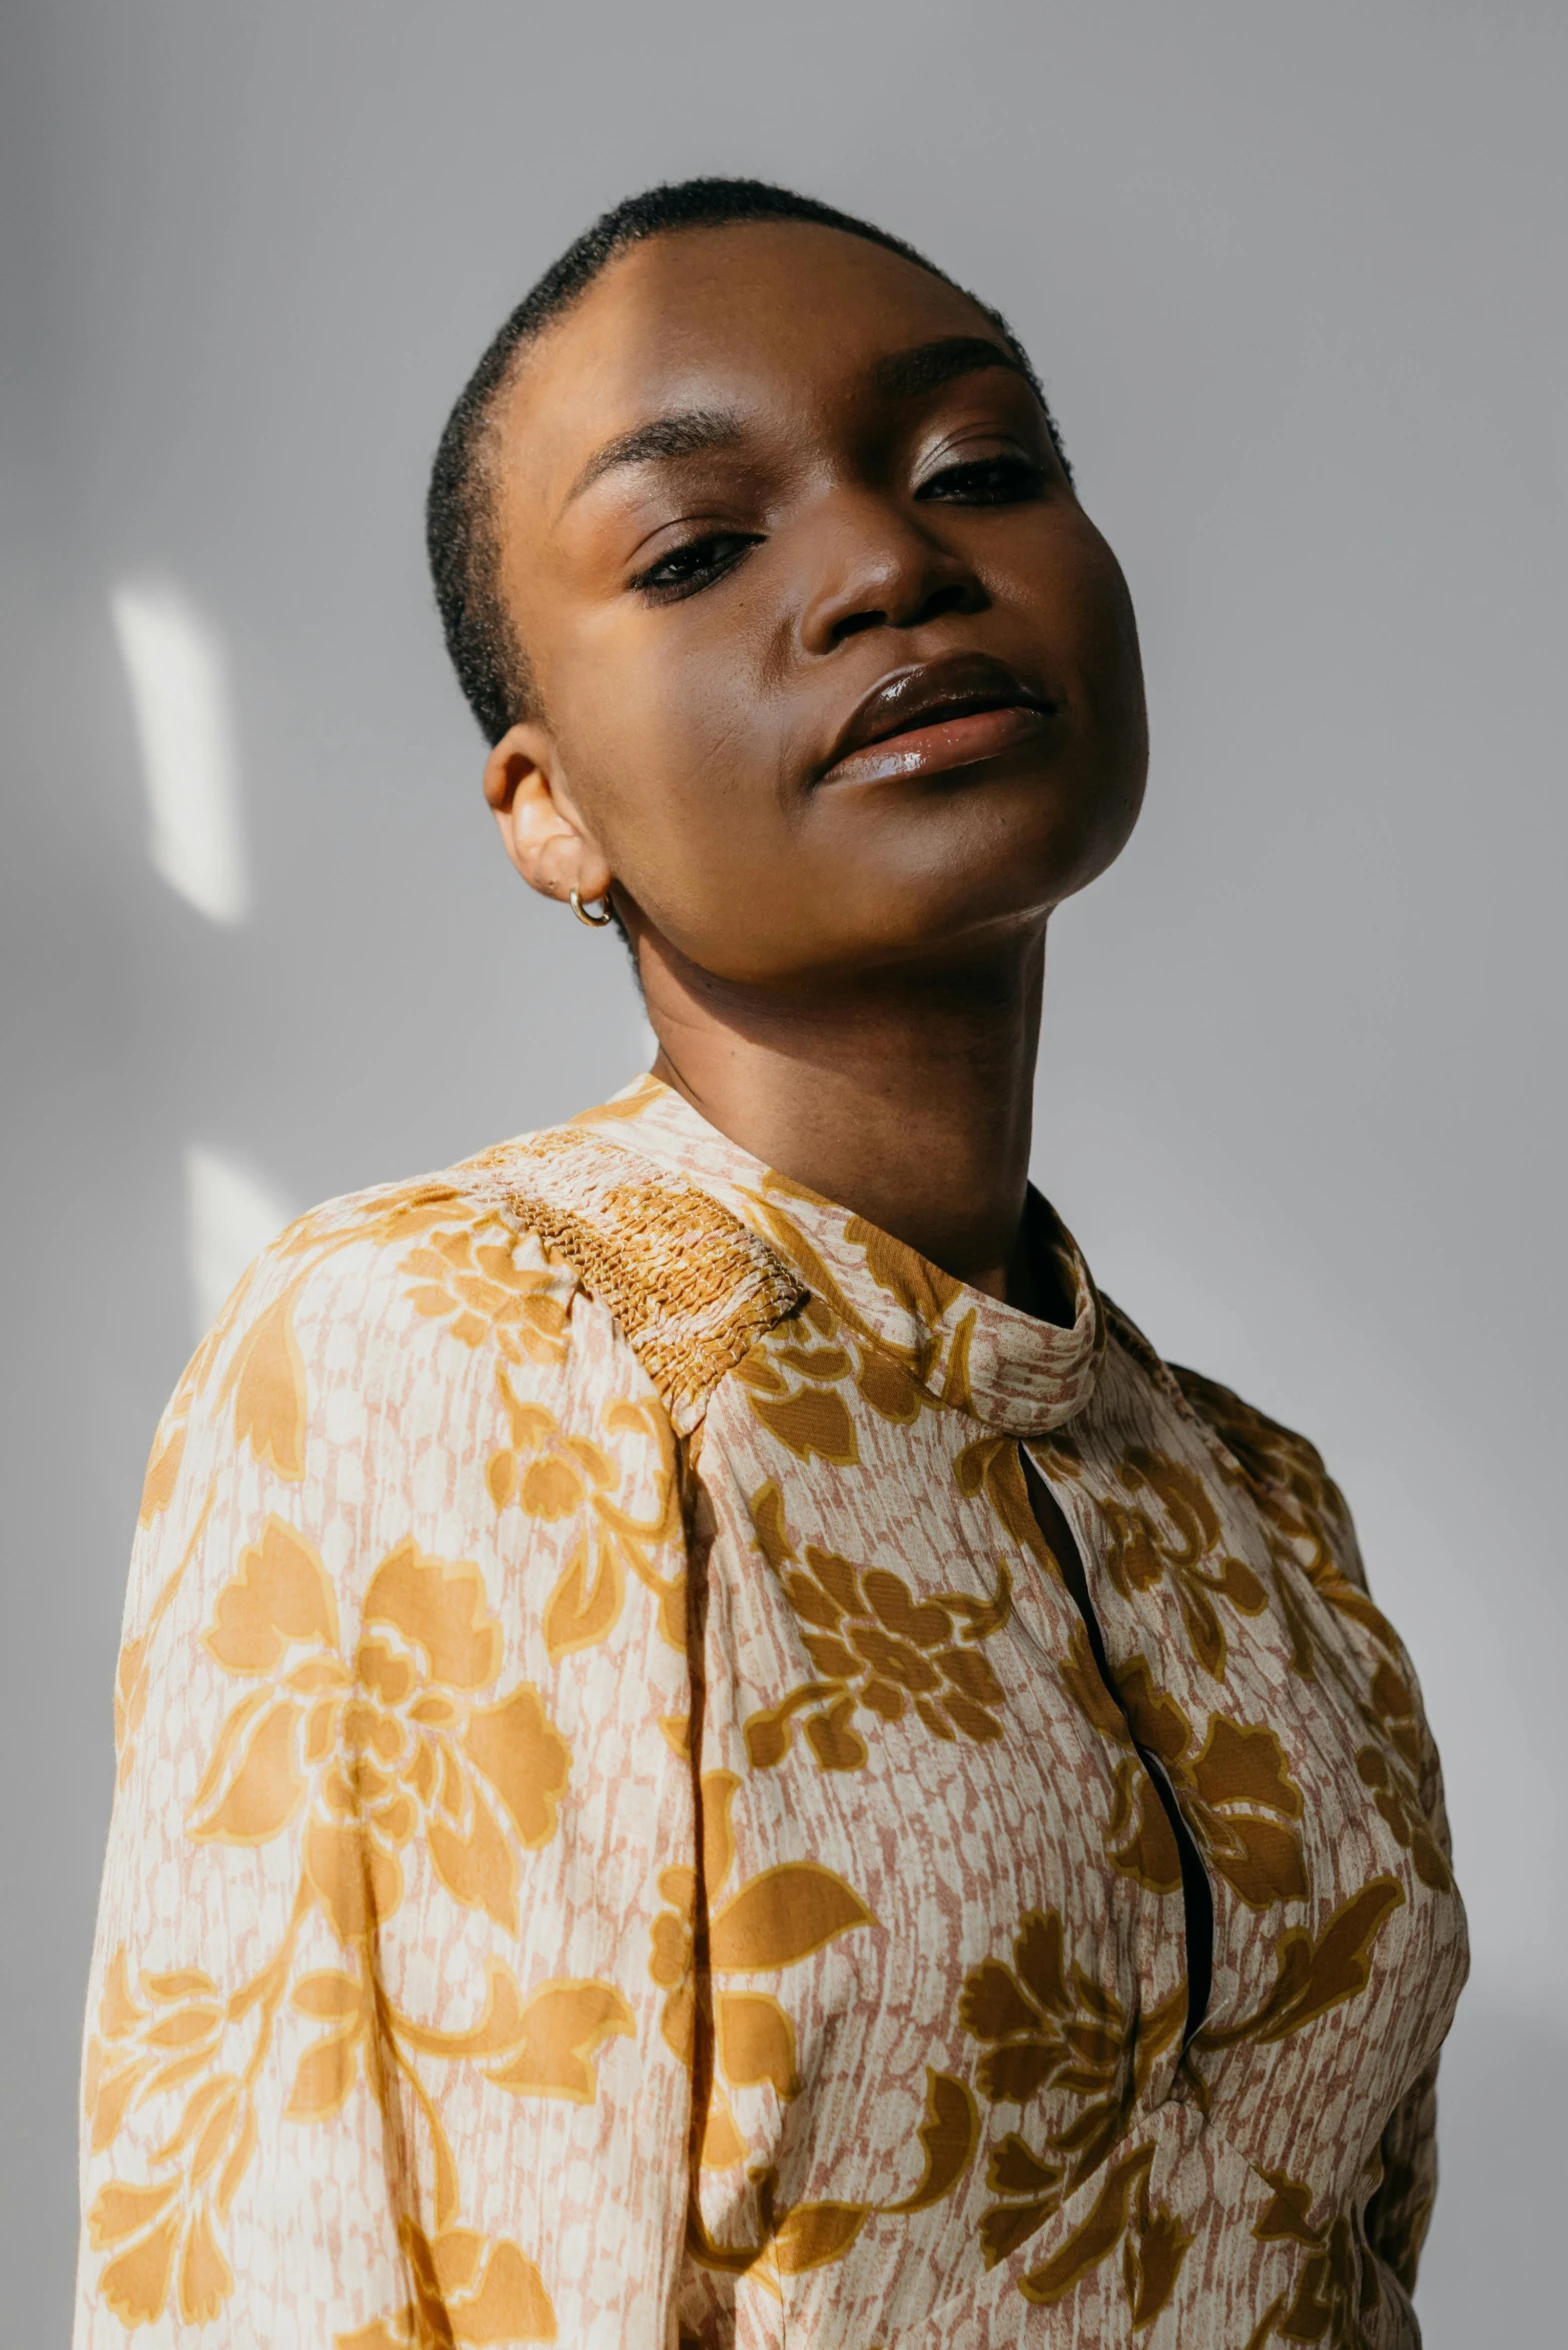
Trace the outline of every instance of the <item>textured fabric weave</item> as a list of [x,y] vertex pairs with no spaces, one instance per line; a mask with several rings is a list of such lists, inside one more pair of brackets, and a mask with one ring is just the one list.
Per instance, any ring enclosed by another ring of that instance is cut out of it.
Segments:
[[[427,1180],[333,1203],[296,1224],[253,1268],[188,1370],[158,1432],[142,1506],[117,1686],[119,1777],[88,2014],[77,2350],[156,2344],[366,2350],[557,2341],[605,2350],[843,2350],[1414,2345],[1409,2293],[1434,2187],[1432,2071],[1467,1965],[1435,1757],[1408,1657],[1367,1593],[1348,1514],[1312,1448],[1208,1381],[1163,1365],[1040,1208],[1076,1309],[1071,1329],[1043,1324],[964,1287],[882,1232],[770,1173],[650,1079],[600,1111]],[[1188,1914],[1172,1802],[1212,1893],[1212,1989],[1189,2033]],[[1026,1454],[1081,1552],[1095,1641],[1030,1508]]]

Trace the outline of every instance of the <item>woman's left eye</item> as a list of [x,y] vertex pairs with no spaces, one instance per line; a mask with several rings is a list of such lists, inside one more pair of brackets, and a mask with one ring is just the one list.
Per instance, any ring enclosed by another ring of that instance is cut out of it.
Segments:
[[1037,462],[1020,455],[1000,455],[949,465],[921,484],[915,494],[921,500],[983,505],[1025,502],[1041,494],[1045,478],[1044,470]]
[[698,592],[728,571],[758,540],[754,535],[737,533],[711,533],[673,549],[633,579],[632,586],[658,600],[672,600]]

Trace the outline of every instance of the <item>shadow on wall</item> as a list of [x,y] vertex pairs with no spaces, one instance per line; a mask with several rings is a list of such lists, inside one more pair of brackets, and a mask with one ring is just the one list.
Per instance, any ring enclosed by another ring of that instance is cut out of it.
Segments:
[[1568,2105],[1568,2023],[1548,2010],[1526,2008],[1483,1986],[1473,1986],[1463,2000],[1442,2060],[1439,2089],[1441,2174],[1437,2221],[1422,2268],[1417,2299],[1425,2350],[1469,2350],[1499,2337],[1499,2311],[1507,2311],[1504,2333],[1508,2344],[1546,2345],[1564,2340],[1565,2304],[1557,2264],[1542,2250],[1560,2230],[1563,2181],[1562,2116]]

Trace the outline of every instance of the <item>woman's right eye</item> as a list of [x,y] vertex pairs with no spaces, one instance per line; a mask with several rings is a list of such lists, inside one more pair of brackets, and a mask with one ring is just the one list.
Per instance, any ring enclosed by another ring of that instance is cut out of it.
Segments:
[[759,540],[755,534],[709,533],[673,549],[631,580],[634,589],[659,600],[671,600],[700,591],[727,572]]

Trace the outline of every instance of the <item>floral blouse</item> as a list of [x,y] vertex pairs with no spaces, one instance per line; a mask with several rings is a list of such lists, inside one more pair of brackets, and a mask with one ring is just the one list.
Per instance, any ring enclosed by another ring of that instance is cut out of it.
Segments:
[[[604,1108],[425,1180],[340,1200],[298,1222],[256,1263],[190,1367],[158,1432],[143,1500],[117,1685],[119,1777],[88,2015],[77,2350],[148,2344],[371,2350],[558,2342],[591,2350],[848,2350],[1416,2344],[1409,2293],[1434,2191],[1434,2066],[1467,1966],[1435,1757],[1408,1657],[1367,1593],[1346,1508],[1313,1449],[1202,1377],[1169,1367],[1105,1297],[1043,1202],[1033,1209],[1077,1307],[1066,1329],[965,1288],[883,1232],[762,1167],[650,1078]],[[1030,1502],[1034,1478],[1055,1502],[1083,1563],[1065,1574]]]

